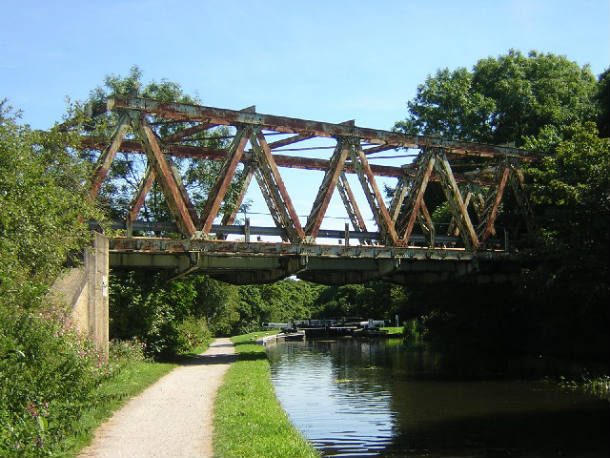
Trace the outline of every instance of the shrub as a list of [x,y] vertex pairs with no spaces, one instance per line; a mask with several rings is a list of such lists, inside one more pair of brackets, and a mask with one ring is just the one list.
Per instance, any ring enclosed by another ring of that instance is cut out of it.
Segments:
[[182,353],[186,352],[194,348],[210,342],[212,337],[207,325],[207,322],[205,318],[197,318],[192,316],[186,318],[176,326],[177,334],[177,352]]
[[9,310],[0,305],[0,455],[45,456],[59,442],[78,428],[78,418],[90,400],[92,390],[104,375],[108,367],[103,365],[101,355],[97,353],[88,342],[62,327],[59,321],[40,314],[35,315],[21,311]]

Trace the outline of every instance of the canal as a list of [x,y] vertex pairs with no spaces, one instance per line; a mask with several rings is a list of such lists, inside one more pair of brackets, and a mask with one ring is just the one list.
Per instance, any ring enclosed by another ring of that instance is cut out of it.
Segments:
[[276,394],[294,425],[326,456],[358,457],[367,456],[408,457],[436,456],[441,457],[515,456],[542,457],[558,456],[591,457],[610,457],[610,411],[608,402],[585,394],[562,389],[555,384],[539,380],[539,371],[549,370],[542,365],[519,362],[505,362],[493,368],[475,358],[465,358],[458,364],[455,359],[420,346],[416,348],[406,345],[399,339],[353,339],[331,340],[309,339],[303,342],[288,342],[269,345],[268,352]]

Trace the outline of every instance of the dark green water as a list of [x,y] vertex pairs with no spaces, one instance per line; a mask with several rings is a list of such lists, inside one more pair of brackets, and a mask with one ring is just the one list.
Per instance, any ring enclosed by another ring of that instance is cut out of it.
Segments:
[[[444,355],[424,350],[409,349],[399,340],[312,340],[274,344],[268,347],[273,381],[278,398],[294,424],[325,456],[452,457],[514,456],[525,457],[610,457],[610,410],[608,402],[582,394],[563,390],[550,383],[528,380],[533,368],[524,366],[510,369],[519,376],[513,378],[499,377],[498,369],[490,370],[473,358],[459,366],[464,370],[456,370],[457,365]],[[500,365],[504,371],[508,362]]]

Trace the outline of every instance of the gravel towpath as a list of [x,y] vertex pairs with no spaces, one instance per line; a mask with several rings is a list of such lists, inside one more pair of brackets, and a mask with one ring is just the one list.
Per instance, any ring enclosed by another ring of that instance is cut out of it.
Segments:
[[175,369],[130,401],[97,430],[92,444],[82,451],[78,458],[87,458],[186,457],[213,457],[212,439],[213,433],[213,410],[216,393],[229,366],[235,359],[233,343],[228,339],[216,339],[205,353],[185,365]]

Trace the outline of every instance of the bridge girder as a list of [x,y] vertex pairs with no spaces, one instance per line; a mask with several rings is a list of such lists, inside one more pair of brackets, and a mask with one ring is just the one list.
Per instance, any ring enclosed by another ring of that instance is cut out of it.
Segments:
[[459,249],[446,248],[434,249],[409,247],[405,248],[374,246],[297,245],[288,243],[229,242],[220,240],[184,240],[132,237],[110,239],[110,266],[114,269],[143,269],[168,271],[173,278],[198,272],[226,282],[236,284],[267,283],[291,276],[324,284],[336,284],[359,283],[375,279],[384,279],[395,283],[420,284],[441,280],[468,279],[480,273],[491,274],[480,266],[495,264],[514,265],[512,256],[500,250],[472,253]]
[[[381,243],[390,248],[410,247],[417,237],[413,232],[416,222],[423,229],[429,250],[447,258],[446,247],[438,246],[437,230],[424,198],[428,182],[437,182],[443,190],[452,219],[450,234],[459,237],[466,253],[489,249],[490,238],[496,234],[495,225],[506,189],[512,189],[525,217],[532,214],[523,190],[523,181],[518,169],[519,161],[530,161],[533,157],[520,149],[453,141],[431,137],[409,136],[394,132],[359,127],[352,121],[337,124],[257,113],[253,106],[240,111],[177,103],[166,103],[135,97],[108,99],[108,108],[119,112],[119,123],[110,139],[83,138],[83,148],[96,148],[101,151],[91,186],[91,197],[96,196],[117,152],[145,154],[149,164],[133,201],[127,220],[128,229],[135,227],[138,214],[154,181],[159,182],[178,230],[184,237],[211,239],[214,224],[240,163],[246,164],[236,202],[225,211],[223,226],[232,225],[252,177],[255,177],[282,238],[294,245],[315,245],[317,236],[325,232],[321,226],[333,192],[337,188],[355,231],[372,235],[359,238],[363,244]],[[197,212],[170,161],[172,156],[210,159],[223,162],[201,214]],[[326,171],[306,222],[302,227],[277,167],[289,167]],[[335,153],[328,159],[298,157],[279,154],[282,147],[318,138],[335,138]],[[188,145],[188,138],[217,126],[233,126],[237,131],[228,150]],[[400,148],[414,148],[420,150],[418,161],[398,167],[369,164],[368,158],[379,152]],[[368,233],[345,173],[356,173],[377,225],[377,233]],[[457,173],[452,170],[450,159],[462,166],[474,158],[496,161],[494,175],[477,176],[467,169]],[[261,266],[243,270],[245,279],[253,271],[252,278],[274,278],[282,272],[292,275],[294,268],[284,266]],[[185,122],[190,126],[161,138],[148,120],[149,115],[170,122]],[[475,213],[478,224],[472,222],[469,207],[477,202],[459,188],[474,183],[488,189]],[[391,204],[387,208],[376,180],[380,176],[399,178]],[[212,266],[192,265],[188,268],[176,267],[180,271],[191,269],[209,272],[238,271],[237,263],[225,268],[219,260]],[[275,141],[268,141],[263,131],[294,135]],[[165,254],[150,262],[170,263],[171,255]],[[309,268],[302,275],[317,278],[316,270]],[[366,275],[381,276],[378,269],[366,270]],[[345,241],[349,242],[351,232],[346,226]],[[137,255],[125,252],[123,260]],[[215,237],[225,239],[227,234],[217,233]],[[337,272],[333,278],[350,275]],[[126,137],[130,129],[134,135]]]

